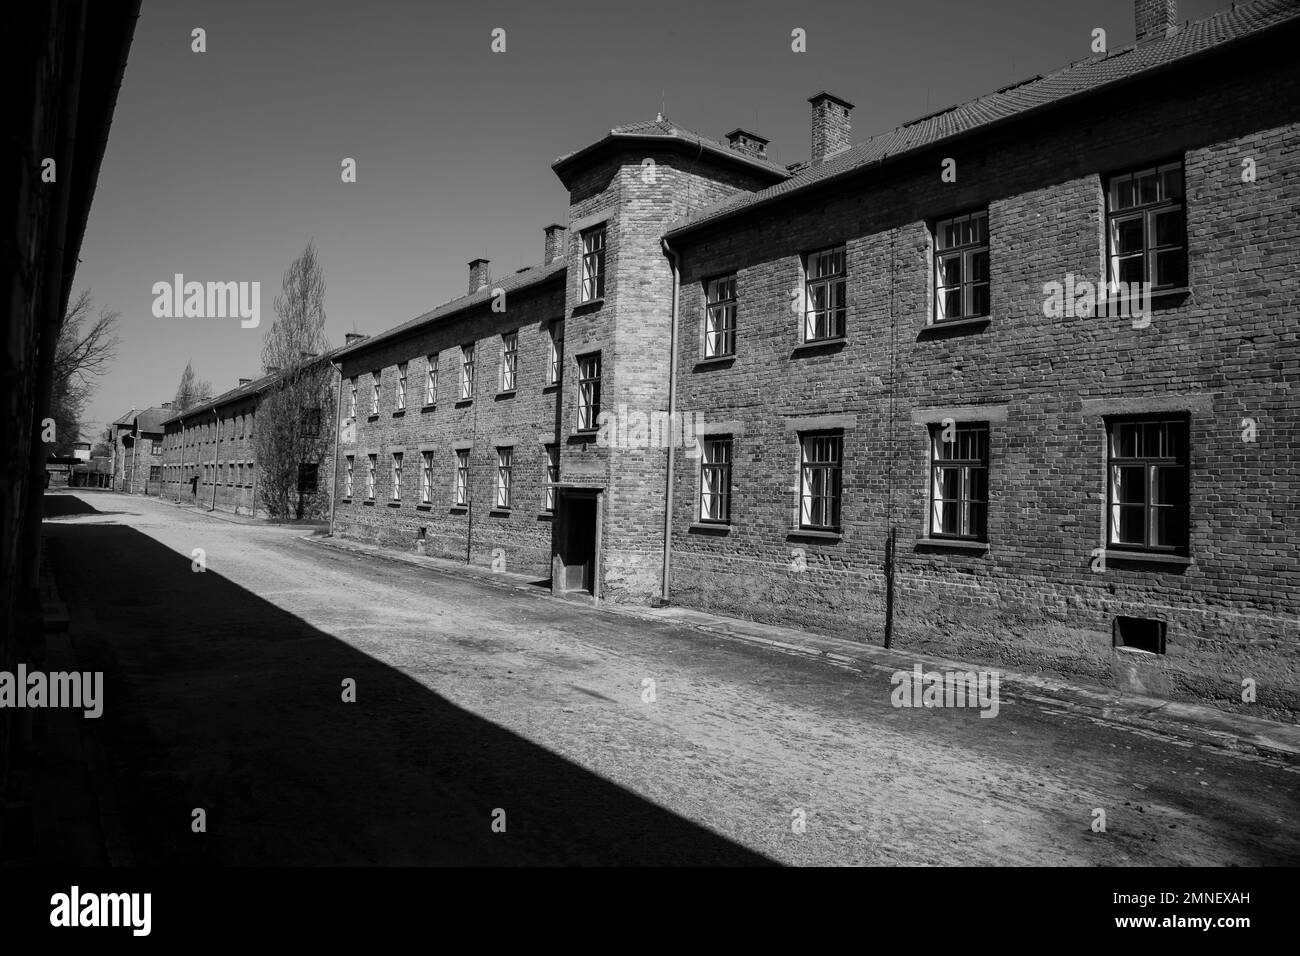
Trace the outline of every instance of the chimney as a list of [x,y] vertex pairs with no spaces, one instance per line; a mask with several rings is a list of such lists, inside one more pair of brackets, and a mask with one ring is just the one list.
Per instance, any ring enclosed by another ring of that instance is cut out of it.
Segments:
[[278,366],[268,366],[265,371],[269,374],[275,374],[280,372],[281,368]]
[[164,409],[170,409],[172,406],[172,402],[163,402],[160,407]]
[[550,265],[557,259],[565,259],[565,241],[567,234],[567,227],[554,223],[545,227],[544,265]]
[[365,339],[367,335],[357,332],[349,332],[345,334],[345,345],[352,345]]
[[1135,0],[1135,16],[1136,38],[1138,42],[1170,36],[1176,31],[1176,0]]
[[809,99],[812,106],[811,139],[811,166],[818,166],[832,156],[851,145],[851,132],[850,113],[854,105],[824,90]]
[[238,381],[238,387],[242,387],[251,384],[252,380],[251,378],[243,378],[241,377]]
[[740,128],[738,128],[725,135],[730,148],[746,155],[761,159],[767,159],[766,152],[769,140]]
[[489,278],[488,268],[491,261],[481,258],[476,258],[468,263],[469,267],[469,279],[468,294],[472,295],[488,284]]
[[300,361],[306,362],[317,357],[319,353],[305,350],[300,350]]

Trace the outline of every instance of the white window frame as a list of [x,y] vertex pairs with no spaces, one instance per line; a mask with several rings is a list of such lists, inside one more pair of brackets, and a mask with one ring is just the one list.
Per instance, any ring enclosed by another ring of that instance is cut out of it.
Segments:
[[513,446],[501,446],[496,449],[498,459],[496,497],[496,508],[507,510],[511,509],[513,458]]
[[461,347],[462,353],[460,395],[460,401],[470,401],[473,397],[475,353],[475,345],[472,343]]
[[431,407],[436,406],[439,353],[433,353],[427,359],[428,365],[426,378],[425,405]]
[[516,390],[517,382],[518,342],[518,331],[502,334],[500,377],[500,392],[512,392]]

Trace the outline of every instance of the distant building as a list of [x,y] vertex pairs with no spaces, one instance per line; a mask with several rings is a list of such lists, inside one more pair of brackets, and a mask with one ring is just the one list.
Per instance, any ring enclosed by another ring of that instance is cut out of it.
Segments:
[[112,423],[113,477],[113,488],[118,491],[151,495],[161,495],[163,474],[163,422],[171,413],[171,403],[167,402],[143,411],[132,410]]
[[[261,515],[267,513],[257,485],[264,466],[258,456],[255,435],[258,411],[263,399],[283,382],[287,373],[278,370],[257,379],[244,379],[233,389],[178,414],[170,414],[163,423],[163,493],[170,498],[238,514]],[[323,454],[320,461],[298,463],[297,513],[306,518],[322,518],[329,513],[332,490],[334,444],[328,422],[334,417],[332,408],[305,409],[299,427],[309,434],[319,436]],[[328,371],[331,397],[337,394],[337,371],[332,360],[338,349],[324,355],[308,357],[302,368]]]

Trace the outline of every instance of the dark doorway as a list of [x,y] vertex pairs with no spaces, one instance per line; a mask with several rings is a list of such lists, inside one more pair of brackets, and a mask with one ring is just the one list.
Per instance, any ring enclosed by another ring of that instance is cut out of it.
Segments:
[[584,591],[594,594],[597,527],[597,509],[598,499],[595,493],[562,494],[563,519],[558,542],[560,565],[556,570],[558,589],[566,591]]

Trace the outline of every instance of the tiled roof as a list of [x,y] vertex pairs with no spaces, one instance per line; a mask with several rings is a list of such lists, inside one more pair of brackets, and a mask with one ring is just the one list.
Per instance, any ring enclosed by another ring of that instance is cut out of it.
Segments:
[[[160,426],[185,418],[190,418],[263,391],[282,376],[283,372],[274,372],[262,376],[246,384],[238,386],[190,408],[182,413],[171,414],[171,409],[166,410],[169,416],[160,422]],[[334,360],[347,346],[339,346],[315,358],[309,365]]]
[[374,344],[388,341],[408,331],[492,300],[495,290],[502,289],[507,295],[561,276],[566,271],[566,262],[561,258],[549,264],[530,267],[503,278],[490,280],[489,284],[475,293],[456,298],[402,324],[340,349],[336,355],[340,356],[362,352]]
[[140,433],[159,433],[163,432],[162,423],[173,414],[169,407],[165,408],[160,406],[150,408],[138,414],[136,421],[137,428]]
[[113,425],[118,426],[131,426],[134,421],[137,414],[136,408],[131,410],[112,422]]
[[666,119],[638,122],[612,128],[607,136],[592,144],[558,158],[552,165],[552,169],[558,169],[580,155],[594,150],[608,142],[621,138],[659,138],[679,142],[686,146],[703,149],[715,155],[761,169],[776,177],[783,179],[790,175],[785,167],[772,161],[741,152],[715,140],[680,126]]
[[1257,0],[1182,26],[1173,35],[1130,45],[1105,55],[1080,61],[1048,75],[1035,76],[963,104],[933,113],[854,145],[821,164],[798,171],[791,178],[761,191],[740,194],[679,220],[669,228],[669,238],[810,187],[1027,112],[1057,104],[1077,94],[1086,93],[1277,26],[1300,16],[1300,0]]

